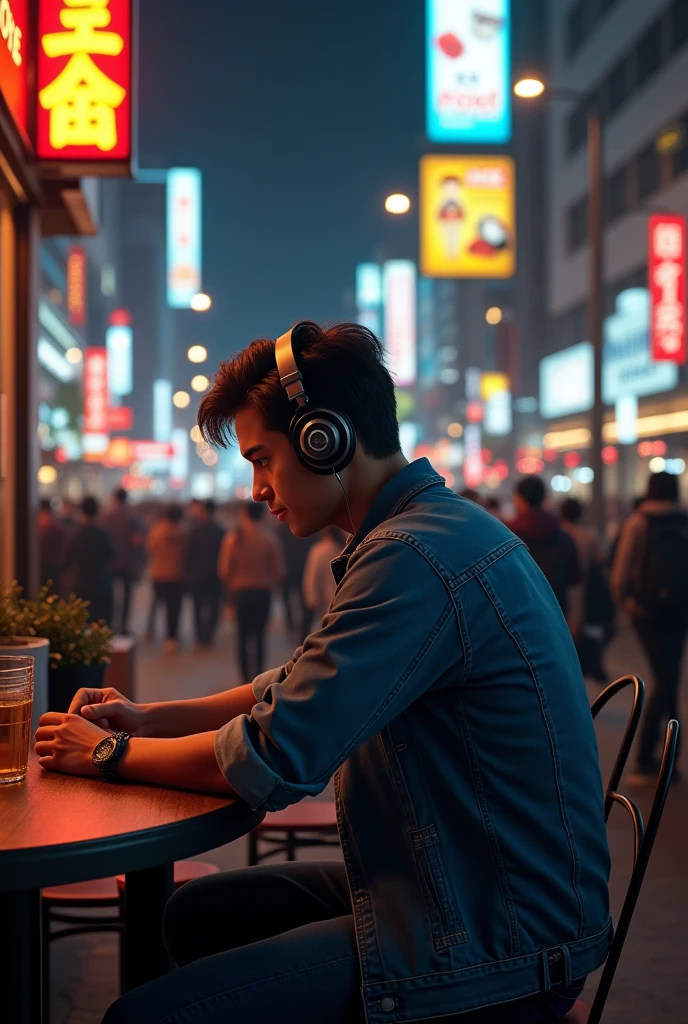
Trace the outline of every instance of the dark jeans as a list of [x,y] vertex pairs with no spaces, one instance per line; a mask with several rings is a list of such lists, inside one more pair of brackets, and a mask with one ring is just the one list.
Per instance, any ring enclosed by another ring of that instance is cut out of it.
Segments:
[[270,589],[239,589],[234,592],[234,600],[236,619],[238,657],[243,682],[250,682],[263,670],[264,658],[264,637],[270,608],[271,596]]
[[662,617],[634,618],[633,624],[645,654],[650,664],[653,678],[653,688],[644,712],[638,755],[638,767],[640,771],[654,773],[658,769],[657,747],[668,719],[678,718],[677,705],[681,663],[686,634],[688,630],[688,615],[681,613],[666,614]]
[[[313,614],[305,602],[301,582],[287,581],[283,584],[282,592],[285,609],[285,617],[287,625],[290,630],[299,630],[299,640],[303,640],[310,632]],[[292,601],[296,601],[298,622],[295,620]]]
[[167,639],[173,640],[177,639],[180,616],[184,591],[183,584],[179,582],[163,581],[154,581],[155,602],[163,602],[166,612]]
[[213,643],[219,617],[221,590],[219,581],[193,585],[192,591],[196,639],[198,643],[209,645]]
[[116,587],[116,591],[119,591],[118,600],[116,603],[117,614],[113,614],[113,627],[115,631],[126,635],[129,631],[128,627],[131,602],[132,588],[134,580],[132,573],[119,573],[114,576],[114,582]]
[[[102,1024],[284,1024],[364,1024],[360,990],[360,973],[349,894],[343,863],[336,862],[299,862],[263,865],[220,874],[185,884],[170,900],[165,911],[164,936],[166,945],[180,969],[128,993],[116,1001],[107,1012]],[[463,1015],[437,1018],[443,1024],[551,1024],[569,1010],[581,985],[564,994],[562,990]]]

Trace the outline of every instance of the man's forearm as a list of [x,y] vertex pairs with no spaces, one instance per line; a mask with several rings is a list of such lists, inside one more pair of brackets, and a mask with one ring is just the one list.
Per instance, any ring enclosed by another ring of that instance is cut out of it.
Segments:
[[136,781],[196,791],[215,793],[227,796],[237,796],[222,774],[215,756],[214,746],[216,731],[209,731],[197,735],[166,739],[142,737],[132,737],[117,765],[120,776],[127,781]]
[[256,701],[250,683],[205,698],[145,704],[146,720],[143,730],[137,734],[145,737],[166,738],[182,737],[217,730],[232,719],[243,714],[249,714]]

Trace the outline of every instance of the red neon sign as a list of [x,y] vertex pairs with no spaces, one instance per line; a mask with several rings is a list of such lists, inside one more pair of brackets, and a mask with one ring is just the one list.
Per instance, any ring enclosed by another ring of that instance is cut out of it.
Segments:
[[686,313],[686,221],[681,215],[650,215],[649,222],[649,233],[648,284],[651,300],[650,340],[651,356],[654,361],[669,361],[682,365],[686,363],[687,353],[685,317]]
[[106,349],[102,347],[92,347],[85,350],[84,357],[83,379],[84,391],[84,411],[83,430],[84,434],[107,435],[109,429],[108,410],[107,357]]
[[132,152],[132,0],[39,0],[38,30],[36,148],[38,157],[45,160],[92,162],[101,165],[107,162],[129,162]]
[[27,113],[27,94],[29,41],[27,37],[28,25],[28,0],[3,0],[0,5],[0,90],[13,119],[25,136],[28,132]]

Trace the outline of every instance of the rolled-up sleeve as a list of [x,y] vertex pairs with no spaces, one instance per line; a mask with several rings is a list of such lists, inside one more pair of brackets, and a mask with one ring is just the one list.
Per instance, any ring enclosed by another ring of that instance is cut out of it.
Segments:
[[257,677],[252,684],[257,701],[250,714],[233,719],[218,732],[215,747],[218,763],[229,784],[253,809],[277,810],[323,790],[334,771],[362,744],[404,710],[443,673],[462,664],[463,650],[452,600],[440,576],[424,555],[406,541],[372,538],[354,553],[321,629],[309,636],[288,665]]

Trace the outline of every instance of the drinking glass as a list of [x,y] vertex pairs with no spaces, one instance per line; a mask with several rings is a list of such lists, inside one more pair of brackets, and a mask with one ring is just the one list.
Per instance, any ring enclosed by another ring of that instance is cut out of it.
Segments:
[[2,656],[0,660],[0,785],[21,782],[27,775],[34,683],[34,660],[30,657]]

